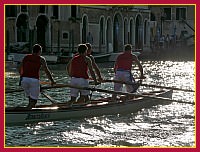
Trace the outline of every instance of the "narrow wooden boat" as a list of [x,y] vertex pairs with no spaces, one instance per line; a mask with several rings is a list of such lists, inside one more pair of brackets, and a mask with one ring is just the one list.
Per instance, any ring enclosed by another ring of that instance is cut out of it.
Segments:
[[99,63],[108,62],[111,55],[112,54],[98,54],[94,55],[94,58],[97,63]]
[[172,94],[173,90],[163,90],[159,91],[154,91],[147,93],[143,93],[142,96],[138,97],[134,97],[131,99],[127,99],[127,96],[121,96],[117,101],[113,102],[108,98],[104,98],[91,101],[91,103],[86,104],[82,105],[78,105],[66,106],[65,104],[49,105],[43,105],[37,106],[37,107],[30,110],[28,110],[24,107],[14,107],[7,107],[5,110],[5,121],[6,125],[26,124],[27,123],[47,121],[62,120],[78,118],[92,117],[95,116],[110,115],[130,113],[133,113],[144,108],[159,104],[167,104],[171,103]]

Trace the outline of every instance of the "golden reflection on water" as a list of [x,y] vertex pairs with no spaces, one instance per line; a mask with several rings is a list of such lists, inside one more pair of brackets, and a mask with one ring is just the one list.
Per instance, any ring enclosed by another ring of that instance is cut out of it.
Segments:
[[[142,109],[136,113],[125,115],[119,115],[113,116],[113,115],[73,120],[46,122],[42,122],[31,125],[31,124],[24,127],[7,127],[6,132],[6,145],[20,145],[23,141],[27,141],[26,145],[39,145],[44,146],[48,145],[57,146],[96,146],[100,147],[133,146],[137,147],[140,146],[189,146],[189,147],[194,146],[195,142],[195,108],[193,105],[174,102],[168,105],[159,105],[146,109]],[[143,83],[194,90],[195,69],[194,62],[151,61],[143,61],[144,73],[147,77],[143,82]],[[22,92],[10,95],[6,95],[6,106],[26,105],[27,101]],[[62,89],[48,90],[48,94],[60,102],[66,101],[69,97],[69,89]],[[173,99],[188,102],[195,102],[195,97],[193,92],[174,91],[173,95]],[[18,88],[17,83],[18,85],[19,75],[15,72],[6,72],[6,87],[14,87]],[[111,79],[113,76],[113,67],[101,68],[102,74],[106,79]],[[54,76],[57,80],[66,77],[66,73],[62,71],[58,71],[54,70]],[[97,87],[112,90],[114,85],[110,83],[104,83]],[[41,96],[38,104],[50,103],[51,102]],[[109,96],[109,94],[93,92],[93,97],[105,96]],[[65,83],[69,82],[68,77],[58,83]],[[140,91],[152,89],[142,87],[141,86]],[[133,75],[139,75],[139,71],[135,71]],[[14,136],[18,136],[17,142],[15,139]],[[42,81],[47,78],[42,77]]]

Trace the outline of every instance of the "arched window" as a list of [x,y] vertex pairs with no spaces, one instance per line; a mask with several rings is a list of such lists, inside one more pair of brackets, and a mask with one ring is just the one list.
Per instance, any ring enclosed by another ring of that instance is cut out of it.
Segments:
[[76,5],[72,5],[71,8],[71,17],[77,18],[77,6]]
[[155,15],[152,13],[151,12],[150,20],[152,21],[156,21]]
[[144,44],[146,44],[147,40],[147,20],[145,20],[144,25]]
[[21,12],[27,12],[27,5],[22,5],[21,8]]
[[86,43],[86,39],[87,35],[86,37],[87,31],[87,18],[88,17],[84,16],[83,21],[82,34],[82,43]]
[[48,18],[44,15],[40,15],[37,19],[36,25],[37,27],[37,43],[38,43],[42,46],[43,50],[43,52],[44,52],[48,51],[46,49],[46,44],[47,38],[46,33],[47,35],[47,30],[48,26],[47,26],[49,22]]
[[114,52],[120,52],[123,48],[123,41],[122,43],[123,39],[122,39],[123,37],[123,33],[122,35],[123,29],[122,30],[123,25],[122,16],[118,13],[117,13],[114,18],[113,29],[113,46]]
[[100,43],[103,44],[104,44],[104,22],[103,18],[101,18],[100,23]]
[[131,18],[130,23],[130,38],[129,43],[133,45],[134,44],[133,41],[134,38],[133,37],[134,33],[132,32],[134,32],[133,27],[133,20]]
[[59,15],[59,9],[58,5],[54,5],[56,6],[53,6],[53,15],[55,19],[58,19]]
[[125,19],[124,24],[124,44],[127,44],[128,42],[128,23],[127,19]]
[[39,13],[45,13],[45,5],[40,5],[39,9]]
[[19,15],[19,16],[17,20],[16,27],[17,25],[17,42],[28,42],[29,33],[28,22],[28,16],[26,14],[23,14]]

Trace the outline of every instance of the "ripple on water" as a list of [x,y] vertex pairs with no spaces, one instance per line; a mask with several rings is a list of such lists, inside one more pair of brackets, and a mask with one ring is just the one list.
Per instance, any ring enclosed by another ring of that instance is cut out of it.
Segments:
[[[172,104],[164,105],[159,105],[149,108],[140,110],[136,113],[124,115],[111,115],[81,119],[49,122],[42,122],[21,126],[6,126],[5,130],[6,138],[5,142],[6,146],[55,146],[53,147],[62,146],[74,146],[72,147],[83,146],[113,147],[122,146],[129,146],[136,147],[153,146],[157,147],[164,146],[179,146],[177,147],[185,146],[192,147],[195,143],[195,110],[193,105],[174,102],[170,103]],[[194,89],[195,84],[194,83],[194,62],[182,62],[160,61],[145,61],[142,63],[144,66],[144,72],[148,78],[142,81],[143,83],[160,85],[165,86],[173,86],[179,88]],[[6,106],[14,106],[25,105],[27,104],[27,100],[23,93],[19,93],[6,95]],[[46,92],[59,102],[63,102],[69,99],[69,89],[63,89],[47,90]],[[6,88],[19,88],[18,83],[19,77],[17,72],[6,72]],[[183,92],[179,91],[174,91],[173,96],[173,100],[180,100],[186,102],[194,102],[195,100],[194,93]],[[53,70],[55,79],[59,80],[58,83],[65,83],[69,82],[69,78],[66,75],[65,71]],[[113,67],[101,68],[102,74],[106,79],[111,79],[113,76]],[[103,83],[97,87],[112,90],[113,88],[113,83]],[[104,96],[110,96],[110,94],[93,92],[93,98]],[[48,104],[51,102],[40,95],[39,104]],[[150,89],[141,87],[139,91]],[[46,77],[42,76],[42,80],[46,80]],[[136,71],[134,75],[139,74]]]

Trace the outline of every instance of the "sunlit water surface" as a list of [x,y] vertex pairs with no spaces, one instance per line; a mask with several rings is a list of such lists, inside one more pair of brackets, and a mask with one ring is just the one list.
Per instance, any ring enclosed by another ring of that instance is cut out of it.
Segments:
[[[40,122],[32,124],[28,124],[21,126],[5,126],[5,145],[9,147],[12,146],[25,146],[66,147],[81,147],[85,146],[110,147],[126,146],[133,147],[144,147],[148,146],[153,147],[169,147],[174,146],[183,147],[192,147],[196,145],[195,128],[195,106],[191,104],[174,102],[168,105],[159,105],[141,110],[136,113],[132,113],[125,115],[110,115],[80,119],[45,122]],[[144,83],[194,90],[195,82],[195,67],[194,62],[182,62],[160,61],[144,61],[143,64],[144,68],[144,72],[147,77],[143,82]],[[6,94],[6,101],[5,106],[26,106],[28,102],[22,91],[21,93],[10,94]],[[46,92],[60,102],[68,101],[69,97],[69,89],[67,88],[61,89],[51,89]],[[5,79],[6,88],[18,88],[19,77],[15,69],[10,72],[6,72],[6,81]],[[195,94],[190,92],[174,91],[173,96],[173,100],[180,100],[186,102],[195,102]],[[64,83],[69,82],[69,78],[64,70],[58,70],[58,68],[52,67],[51,70],[53,71],[55,80],[59,83]],[[113,70],[112,65],[103,65],[105,66],[100,65],[102,74],[105,78],[110,79],[113,77]],[[105,83],[98,86],[99,88],[108,89],[113,89],[113,84],[109,83]],[[50,104],[49,100],[41,96],[37,104]],[[111,96],[108,94],[101,94],[94,92],[92,97],[94,98],[98,96]],[[139,91],[146,91],[150,88],[144,88],[140,87]],[[46,81],[46,77],[43,76],[41,80]],[[137,77],[138,73],[136,70],[135,74]]]

